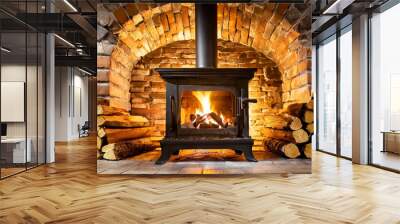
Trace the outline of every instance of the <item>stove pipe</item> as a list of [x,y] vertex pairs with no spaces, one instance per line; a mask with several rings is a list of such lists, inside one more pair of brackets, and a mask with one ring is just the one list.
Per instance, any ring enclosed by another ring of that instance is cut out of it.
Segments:
[[199,68],[217,68],[217,4],[196,4],[195,9],[196,31],[196,66]]

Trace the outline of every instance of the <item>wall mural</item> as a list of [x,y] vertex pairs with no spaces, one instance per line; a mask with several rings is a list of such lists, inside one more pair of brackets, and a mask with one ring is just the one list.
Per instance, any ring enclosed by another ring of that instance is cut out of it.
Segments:
[[311,137],[314,132],[313,96],[311,90],[311,10],[308,4],[278,4],[266,3],[198,5],[186,3],[145,4],[141,3],[109,4],[98,4],[97,33],[98,46],[97,67],[98,134],[97,143],[98,174],[225,174],[280,173],[311,173]]

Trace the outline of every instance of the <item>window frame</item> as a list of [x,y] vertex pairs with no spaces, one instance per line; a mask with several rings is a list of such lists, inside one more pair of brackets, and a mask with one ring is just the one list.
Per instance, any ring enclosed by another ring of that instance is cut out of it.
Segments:
[[[316,104],[316,112],[317,116],[316,123],[316,150],[321,152],[348,160],[352,160],[352,158],[342,155],[341,150],[341,119],[340,114],[341,110],[340,106],[341,102],[341,92],[340,88],[341,76],[340,51],[341,43],[341,36],[348,32],[352,32],[352,22],[340,29],[337,29],[336,32],[326,38],[319,41],[316,45],[316,93],[317,97]],[[319,50],[322,43],[330,42],[331,41],[336,41],[336,59],[335,64],[336,62],[336,96],[336,153],[329,152],[319,147],[320,143],[318,132],[320,126],[318,117],[319,111],[319,106],[320,100],[318,99],[319,93],[320,76],[319,71],[319,60],[320,62],[319,55]]]

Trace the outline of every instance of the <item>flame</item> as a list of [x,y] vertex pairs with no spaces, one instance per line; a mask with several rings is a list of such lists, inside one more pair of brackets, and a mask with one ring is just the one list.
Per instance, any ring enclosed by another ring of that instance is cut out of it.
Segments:
[[211,91],[194,91],[193,94],[201,104],[202,110],[201,112],[199,109],[196,109],[196,114],[205,114],[210,113],[212,112],[211,103]]
[[[204,115],[212,113],[210,112],[215,112],[213,106],[211,102],[211,99],[212,91],[193,91],[193,96],[195,96],[198,101],[199,101],[201,105],[201,110],[200,108],[196,108],[195,112],[196,114],[201,116]],[[216,121],[209,117],[208,116],[204,122],[208,124],[212,124],[219,125],[219,128],[222,128]],[[223,115],[221,114],[217,115],[221,118],[223,123],[225,123],[225,119]]]

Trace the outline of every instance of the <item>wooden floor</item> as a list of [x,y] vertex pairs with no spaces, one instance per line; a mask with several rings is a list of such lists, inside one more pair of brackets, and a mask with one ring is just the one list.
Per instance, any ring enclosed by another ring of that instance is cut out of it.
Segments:
[[155,223],[308,223],[364,223],[379,224],[400,223],[400,175],[368,166],[352,165],[349,161],[316,152],[313,159],[313,174],[270,175],[188,176],[135,176],[127,175],[113,176],[96,174],[96,151],[94,141],[86,140],[57,146],[57,163],[37,168],[7,179],[0,181],[0,223]]

